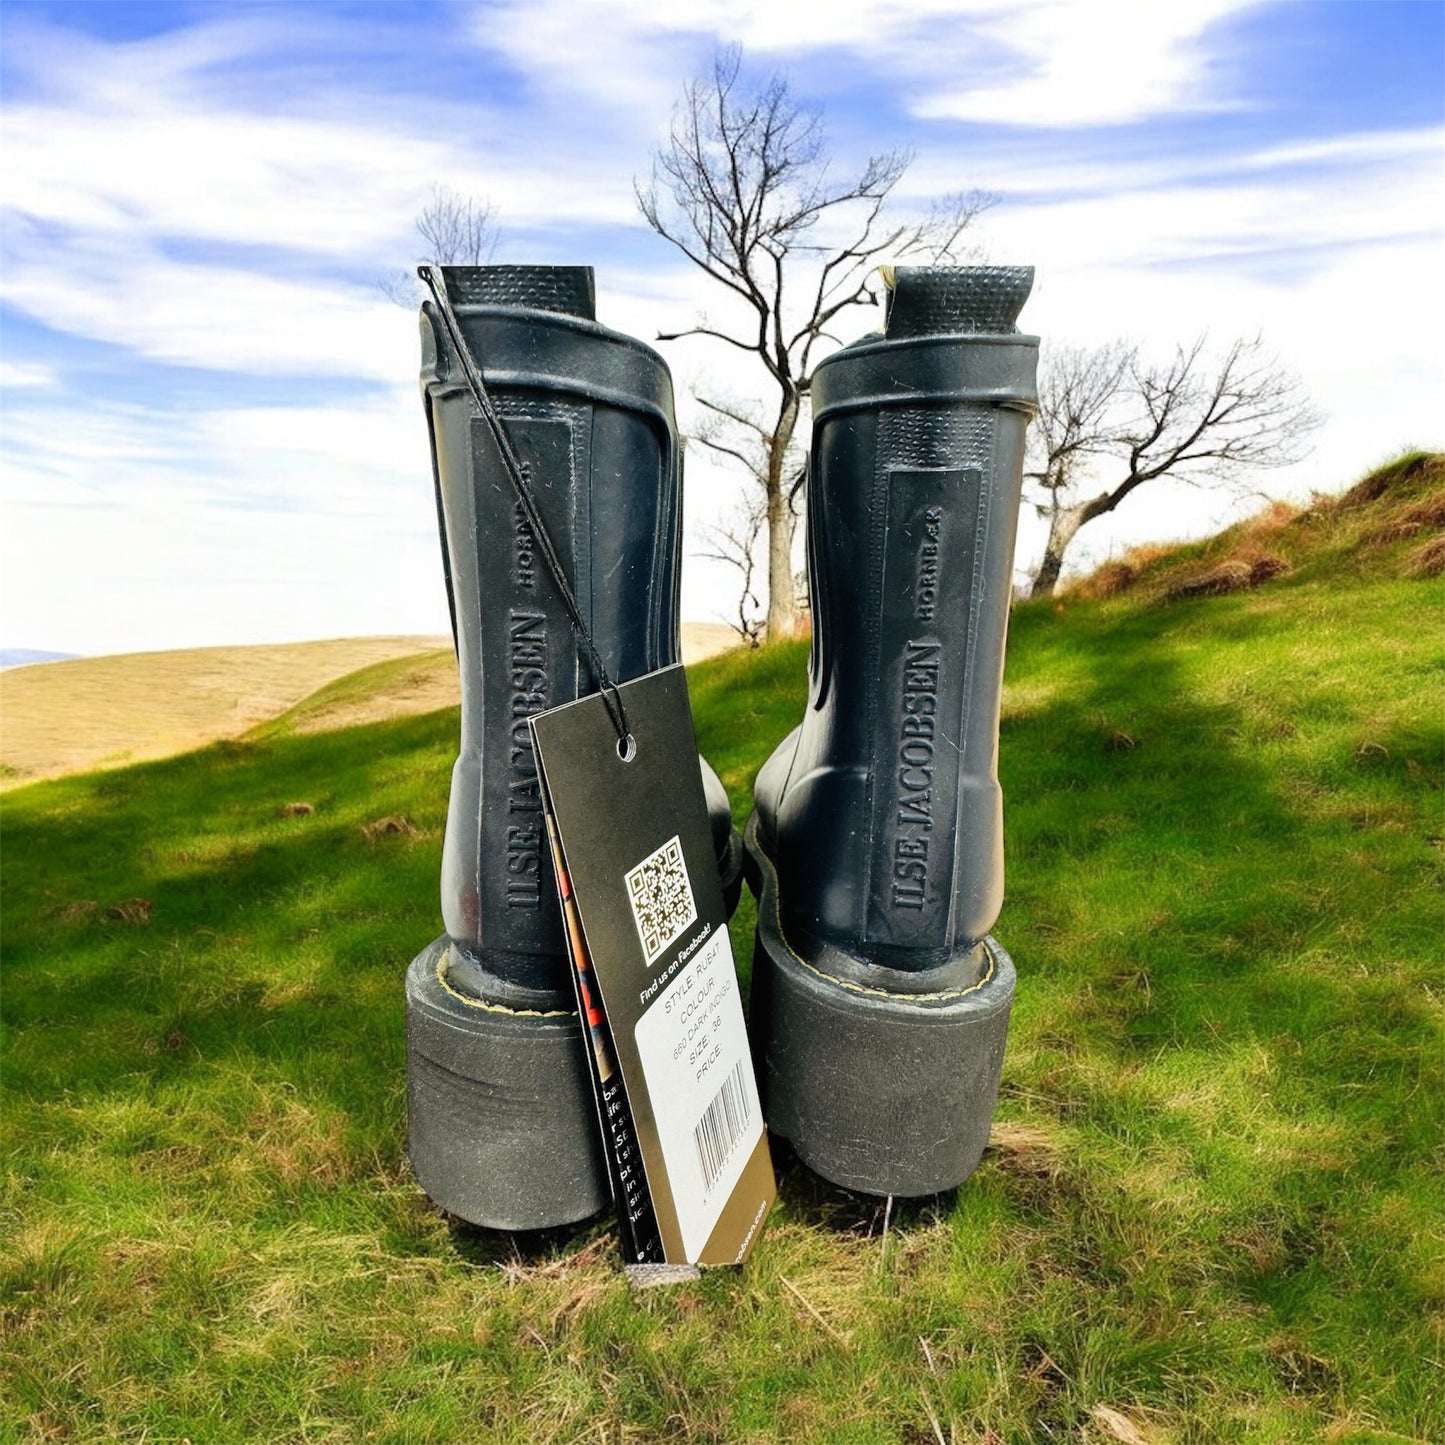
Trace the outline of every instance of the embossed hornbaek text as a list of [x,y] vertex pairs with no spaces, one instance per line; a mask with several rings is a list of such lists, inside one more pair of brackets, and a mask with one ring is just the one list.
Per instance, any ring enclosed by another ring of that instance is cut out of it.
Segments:
[[915,616],[918,620],[932,622],[934,618],[938,595],[940,546],[939,541],[942,525],[942,508],[930,506],[923,514],[923,538],[919,549],[917,576],[915,590]]
[[[514,574],[515,584],[521,588],[531,589],[535,587],[535,554],[536,544],[522,504],[519,500],[513,506]],[[523,466],[524,476],[529,476],[529,469]]]

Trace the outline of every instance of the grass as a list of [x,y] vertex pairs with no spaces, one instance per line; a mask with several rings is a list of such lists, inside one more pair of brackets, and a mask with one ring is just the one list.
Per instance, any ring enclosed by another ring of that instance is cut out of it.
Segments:
[[[530,1239],[456,1228],[431,1208],[405,1173],[401,971],[437,928],[436,879],[455,712],[305,735],[286,730],[159,763],[36,785],[5,797],[4,1153],[0,1435],[27,1441],[904,1441],[1395,1442],[1445,1439],[1444,1291],[1438,1176],[1441,1124],[1442,582],[1412,574],[1426,534],[1398,535],[1397,519],[1440,484],[1397,479],[1361,506],[1313,508],[1269,536],[1288,569],[1231,594],[1170,601],[1171,581],[1214,566],[1245,534],[1156,558],[1122,591],[1021,605],[1014,618],[1002,735],[1011,892],[997,931],[1019,962],[1020,982],[993,1142],[975,1178],[954,1194],[893,1207],[832,1190],[780,1152],[781,1199],[747,1269],[635,1296],[620,1277],[606,1222]],[[743,811],[753,771],[800,714],[805,650],[791,645],[715,658],[692,672],[699,738]],[[746,970],[752,915],[746,902],[733,928]]]

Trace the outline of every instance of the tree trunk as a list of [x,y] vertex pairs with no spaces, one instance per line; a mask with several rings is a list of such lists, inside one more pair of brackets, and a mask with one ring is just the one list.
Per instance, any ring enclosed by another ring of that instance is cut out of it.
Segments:
[[797,614],[792,562],[793,543],[797,520],[791,508],[784,483],[785,464],[798,418],[799,402],[794,394],[784,400],[775,431],[769,443],[766,485],[768,542],[768,589],[767,636],[769,641],[786,640],[794,635]]
[[789,506],[787,498],[780,484],[770,485],[767,503],[768,543],[768,589],[767,636],[770,641],[784,640],[793,636],[796,618],[792,556],[796,519]]
[[1051,513],[1049,533],[1042,559],[1032,581],[1029,594],[1031,598],[1053,595],[1060,574],[1066,551],[1084,521],[1084,507],[1077,506],[1072,508],[1057,508]]

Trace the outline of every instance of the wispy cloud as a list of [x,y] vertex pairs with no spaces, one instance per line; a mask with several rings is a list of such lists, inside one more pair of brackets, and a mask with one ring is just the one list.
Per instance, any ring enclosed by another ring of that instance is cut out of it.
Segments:
[[[973,185],[1001,195],[977,234],[993,258],[1036,262],[1040,280],[1024,320],[1051,341],[1131,333],[1158,347],[1209,325],[1219,335],[1263,328],[1329,412],[1327,477],[1301,470],[1287,486],[1334,482],[1398,442],[1438,440],[1442,136],[1438,115],[1407,106],[1405,89],[1365,88],[1348,123],[1322,100],[1286,114],[1259,63],[1250,28],[1277,8],[1257,0],[1188,0],[1156,8],[1040,0],[697,0],[492,0],[480,5],[230,7],[203,3],[123,37],[128,9],[112,7],[109,39],[86,33],[84,9],[11,7],[5,16],[0,305],[4,312],[5,641],[66,649],[443,626],[427,453],[415,388],[416,319],[376,289],[413,257],[413,218],[438,181],[496,204],[504,233],[498,259],[597,262],[600,318],[645,339],[724,304],[706,281],[640,223],[630,187],[663,136],[683,78],[705,68],[718,42],[743,42],[752,74],[785,69],[801,102],[825,104],[840,172],[869,151],[910,145],[918,156],[896,198],[904,210]],[[685,422],[694,383],[750,390],[731,357],[693,340],[667,346]],[[1142,496],[1101,540],[1200,521],[1219,501],[1193,495],[1157,506]],[[690,455],[688,522],[694,539],[736,492],[738,480]],[[683,583],[690,616],[724,610],[731,580],[690,559]],[[1345,7],[1291,7],[1301,66],[1320,17]],[[1373,13],[1358,22],[1362,45],[1380,28]]]
[[25,390],[53,388],[59,383],[55,369],[51,366],[41,363],[0,360],[0,390],[13,389]]
[[1236,108],[1244,101],[1223,87],[1231,74],[1209,42],[1209,32],[1222,21],[1256,6],[1240,0],[1175,0],[1163,5],[1110,4],[1078,5],[1065,0],[1041,0],[1031,4],[975,9],[969,34],[938,48],[956,61],[965,61],[966,45],[984,40],[1003,50],[1002,79],[985,78],[976,67],[960,66],[960,81],[935,83],[915,102],[914,112],[923,118],[1000,123],[1038,128],[1121,125],[1173,114]]
[[1233,73],[1222,43],[1207,40],[1219,23],[1276,0],[1178,0],[1166,5],[1142,6],[1122,0],[1084,5],[1064,0],[802,0],[703,0],[683,7],[669,0],[611,0],[607,5],[576,4],[574,0],[509,0],[477,9],[472,30],[481,43],[507,56],[526,74],[544,81],[561,76],[571,90],[633,113],[650,114],[674,94],[679,61],[687,72],[716,40],[736,41],[758,56],[784,58],[821,52],[852,56],[854,64],[907,79],[912,93],[906,107],[917,117],[1040,127],[1118,125],[1173,114],[1222,110],[1243,104],[1227,87]]
[[322,379],[350,376],[379,381],[396,380],[398,351],[412,344],[414,325],[373,288],[293,280],[237,266],[185,264],[168,259],[158,247],[65,242],[46,247],[13,246],[0,285],[0,299],[51,328],[91,340],[119,344],[141,357],[221,371],[307,376]]

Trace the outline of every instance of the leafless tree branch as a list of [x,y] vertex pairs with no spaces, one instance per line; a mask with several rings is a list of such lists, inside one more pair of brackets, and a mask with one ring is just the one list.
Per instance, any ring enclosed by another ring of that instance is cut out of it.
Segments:
[[427,259],[437,264],[479,266],[489,261],[496,248],[495,208],[489,201],[463,196],[445,186],[438,185],[433,188],[432,199],[417,217],[415,227],[427,248]]
[[749,495],[729,522],[709,529],[709,539],[716,550],[699,555],[735,567],[741,575],[741,587],[736,620],[729,620],[729,624],[749,647],[758,648],[764,634],[765,618],[755,587],[758,543],[767,520],[766,499],[755,493]]
[[966,229],[991,200],[978,194],[943,197],[923,220],[888,221],[886,204],[913,157],[903,149],[870,156],[854,176],[838,179],[831,171],[820,116],[795,100],[781,75],[754,86],[743,78],[741,49],[719,50],[709,74],[687,83],[646,181],[635,182],[636,203],[650,227],[738,301],[742,316],[728,328],[704,322],[659,337],[703,336],[755,357],[766,379],[765,422],[716,404],[700,442],[737,460],[757,454],[748,466],[763,495],[768,542],[768,633],[790,635],[794,617],[792,550],[804,483],[800,457],[807,430],[807,399],[815,350],[821,342],[836,340],[829,325],[851,307],[877,303],[872,278],[881,261],[915,258],[937,264],[954,256]]
[[[1030,464],[1025,474],[1033,507],[1050,524],[1044,554],[1032,582],[1031,595],[1045,595],[1054,590],[1068,547],[1084,525],[1113,511],[1138,488],[1166,477],[1191,484],[1240,484],[1247,476],[1300,459],[1308,449],[1308,437],[1320,422],[1300,383],[1256,337],[1234,339],[1221,353],[1210,349],[1206,335],[1180,345],[1167,360],[1146,359],[1134,343],[1116,340],[1091,348],[1062,349],[1047,357],[1041,376],[1039,416],[1030,438]],[[1084,497],[1079,492],[1102,472],[1113,476],[1101,491]]]
[[[484,265],[492,258],[498,241],[495,207],[488,200],[464,196],[443,185],[434,185],[430,199],[416,217],[415,228],[424,245],[423,259],[439,265]],[[424,292],[413,270],[409,268],[381,280],[380,287],[390,300],[410,308],[417,306]]]

